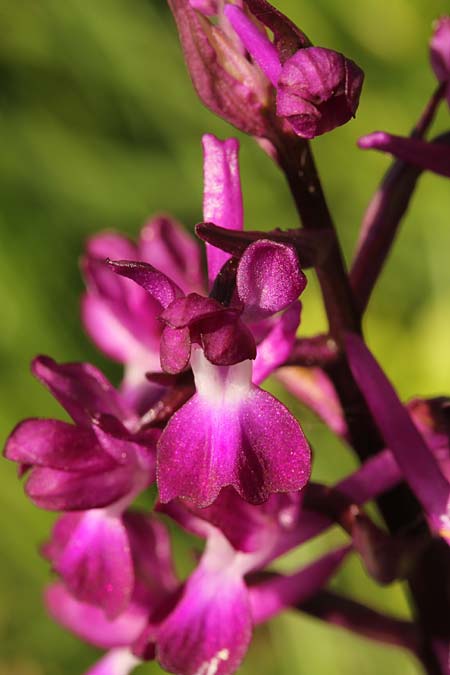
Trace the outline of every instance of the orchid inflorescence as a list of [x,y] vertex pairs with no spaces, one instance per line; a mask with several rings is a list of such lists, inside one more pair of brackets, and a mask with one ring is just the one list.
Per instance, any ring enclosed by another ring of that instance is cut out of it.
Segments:
[[[238,141],[204,135],[204,220],[195,231],[206,247],[207,275],[203,271],[201,248],[176,220],[164,214],[149,220],[136,243],[110,231],[90,238],[81,264],[87,287],[82,303],[82,319],[89,336],[106,355],[124,366],[123,381],[117,390],[95,366],[85,363],[58,364],[44,355],[34,359],[32,370],[73,420],[28,419],[20,423],[7,440],[5,457],[18,463],[28,497],[40,508],[62,512],[42,550],[58,578],[44,593],[48,610],[59,623],[107,653],[90,671],[90,675],[126,675],[142,662],[155,658],[165,670],[183,675],[226,675],[237,670],[249,646],[253,627],[291,606],[377,640],[410,649],[429,673],[448,673],[450,634],[450,416],[449,398],[402,402],[363,340],[360,322],[422,170],[450,176],[449,132],[430,141],[425,138],[440,102],[450,99],[450,17],[438,20],[431,42],[431,62],[439,85],[408,138],[377,131],[359,140],[359,146],[391,153],[395,159],[367,210],[351,271],[347,273],[308,141],[349,121],[356,112],[365,75],[353,61],[331,49],[313,46],[304,33],[265,0],[169,0],[193,84],[205,106],[255,139],[285,174],[304,228],[244,232]],[[311,449],[298,421],[280,401],[259,386],[271,374],[356,452],[362,466],[334,487],[310,482]],[[414,621],[398,620],[323,588],[350,553],[359,555],[368,573],[381,583],[407,579],[415,609]],[[273,570],[272,562],[337,523],[346,531],[349,543],[286,575]],[[307,268],[316,269],[329,322],[328,334],[297,338]],[[180,581],[175,571],[167,526],[168,519],[204,541],[204,548],[189,578]],[[152,513],[132,504],[156,482],[158,497]],[[362,508],[375,499],[388,528],[382,530]]]

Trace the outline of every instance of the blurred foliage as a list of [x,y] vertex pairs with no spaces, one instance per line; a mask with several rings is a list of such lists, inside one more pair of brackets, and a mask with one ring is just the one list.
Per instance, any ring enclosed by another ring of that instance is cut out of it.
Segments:
[[[77,313],[82,286],[77,265],[87,235],[109,226],[134,235],[148,215],[168,210],[190,227],[201,219],[201,134],[209,131],[222,137],[237,133],[200,106],[186,74],[174,28],[164,0],[39,0],[0,0],[0,304],[2,313],[0,415],[2,441],[17,421],[25,416],[61,416],[59,408],[30,376],[27,365],[36,352],[48,353],[58,360],[92,360],[117,381],[121,371],[102,357],[83,334]],[[378,129],[404,134],[411,128],[435,85],[426,53],[432,20],[448,8],[445,0],[364,0],[355,4],[340,0],[278,0],[277,6],[288,13],[316,43],[343,51],[365,68],[366,82],[357,120],[314,142],[315,152],[346,254],[350,260],[363,210],[389,162],[385,156],[358,151],[355,142],[359,135]],[[369,341],[403,396],[442,394],[449,385],[450,286],[448,256],[450,241],[448,183],[435,176],[425,174],[369,309],[367,327]],[[53,517],[32,507],[24,497],[13,466],[2,461],[0,479],[2,546],[0,585],[0,675],[75,675],[86,669],[97,653],[50,622],[41,605],[41,589],[49,578],[48,568],[38,555],[38,545],[46,538]],[[372,644],[302,617],[287,614],[259,630],[241,673],[282,674],[292,673],[419,673],[417,665],[402,652]],[[242,139],[242,174],[248,228],[291,226],[297,221],[283,179],[251,139]],[[316,477],[330,482],[355,466],[353,458],[298,405],[294,406],[316,448]],[[346,565],[333,584],[359,599],[404,616],[408,612],[401,588],[380,589],[367,579],[355,559]],[[323,328],[323,314],[314,279],[304,297],[304,334]],[[179,559],[190,557],[186,541],[176,540]],[[448,126],[448,111],[440,111],[435,132]],[[142,667],[142,672],[160,672],[155,664]],[[339,533],[331,533],[327,541],[338,542]],[[290,567],[299,557],[285,561]]]

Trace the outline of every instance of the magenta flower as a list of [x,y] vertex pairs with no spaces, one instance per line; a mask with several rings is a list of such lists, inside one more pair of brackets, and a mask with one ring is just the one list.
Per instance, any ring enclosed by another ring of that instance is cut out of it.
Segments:
[[204,288],[203,272],[201,263],[200,248],[187,232],[174,220],[164,215],[149,221],[142,230],[137,245],[121,235],[113,233],[105,233],[95,236],[88,242],[86,254],[82,262],[82,266],[88,289],[82,301],[82,318],[87,331],[96,344],[108,356],[125,365],[125,372],[121,390],[127,402],[139,412],[144,412],[158,399],[162,389],[145,378],[145,372],[160,372],[159,355],[159,344],[162,327],[157,317],[161,307],[157,300],[128,280],[112,274],[106,269],[103,263],[106,258],[141,261],[157,265],[162,271],[171,275],[177,285],[185,292],[201,292]]
[[102,606],[109,616],[116,616],[127,606],[133,586],[133,570],[127,533],[122,520],[123,512],[139,493],[155,480],[155,459],[158,430],[135,432],[136,418],[127,410],[118,394],[100,372],[88,364],[57,364],[48,358],[40,357],[33,363],[33,371],[72,416],[75,424],[54,420],[26,419],[13,431],[6,444],[5,456],[20,465],[29,475],[25,489],[31,500],[40,507],[49,510],[70,511],[57,521],[51,541],[44,547],[44,552],[77,599]]

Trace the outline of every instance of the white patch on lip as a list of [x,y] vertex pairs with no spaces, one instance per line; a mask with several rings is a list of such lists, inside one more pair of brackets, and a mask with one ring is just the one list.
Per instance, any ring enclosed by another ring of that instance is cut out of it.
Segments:
[[192,350],[191,363],[198,395],[211,406],[218,407],[225,405],[232,407],[238,405],[248,394],[251,388],[252,362],[247,360],[231,366],[217,366],[209,362],[204,355],[202,349],[194,345]]
[[229,649],[225,648],[222,648],[212,657],[210,661],[203,663],[195,674],[196,675],[216,675],[216,674],[221,662],[224,662],[228,660],[230,655]]

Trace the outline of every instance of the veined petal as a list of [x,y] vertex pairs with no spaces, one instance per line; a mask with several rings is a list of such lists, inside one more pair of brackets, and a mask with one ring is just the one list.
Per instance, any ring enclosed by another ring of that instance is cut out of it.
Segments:
[[[203,135],[204,164],[204,183],[203,216],[204,220],[228,229],[243,230],[243,208],[238,159],[239,144],[237,140],[233,138],[221,141],[212,135]],[[209,282],[211,286],[224,263],[230,258],[229,254],[206,243]]]
[[211,504],[224,486],[233,485],[243,498],[252,503],[262,503],[274,492],[288,492],[301,489],[308,480],[310,471],[310,449],[297,422],[283,405],[269,394],[251,384],[251,365],[249,361],[228,367],[212,366],[200,351],[196,349],[191,359],[196,382],[197,394],[171,418],[159,441],[157,477],[161,501],[167,502],[176,497],[185,497],[200,507]]
[[147,608],[137,603],[132,601],[126,610],[113,619],[109,619],[102,609],[93,605],[81,602],[74,598],[62,583],[56,583],[47,588],[45,594],[45,604],[52,617],[59,623],[88,642],[100,648],[109,649],[114,647],[127,646],[133,643],[139,636],[146,626],[148,615]]
[[125,648],[114,649],[109,652],[88,671],[85,675],[128,675],[141,663],[140,659],[136,658],[129,649]]
[[134,416],[126,409],[118,393],[103,374],[95,367],[87,363],[72,363],[58,364],[51,358],[44,356],[39,356],[32,362],[32,372],[50,391],[71,416],[76,423],[82,426],[90,426],[92,417],[101,413],[111,415],[124,422]]
[[258,240],[247,247],[239,263],[237,271],[237,289],[239,297],[245,306],[245,317],[249,320],[256,320],[276,313],[284,309],[296,301],[306,285],[306,278],[300,268],[297,255],[293,247],[268,240]]
[[22,422],[14,429],[6,443],[5,455],[8,459],[24,464],[47,467],[64,471],[84,471],[89,472],[109,469],[115,466],[115,462],[100,447],[92,431],[59,420],[43,419],[29,419]]
[[44,554],[50,559],[55,570],[62,577],[70,592],[80,601],[102,608],[109,619],[113,619],[126,609],[130,601],[134,583],[134,574],[129,542],[126,530],[120,517],[110,516],[106,510],[92,510],[76,514],[65,514],[56,522],[50,542],[44,547]]
[[251,619],[247,589],[240,574],[226,557],[220,562],[209,560],[205,554],[200,565],[187,582],[182,597],[174,610],[163,623],[158,632],[156,657],[163,668],[171,672],[187,675],[226,675],[234,672],[240,664],[247,650],[251,637]]

